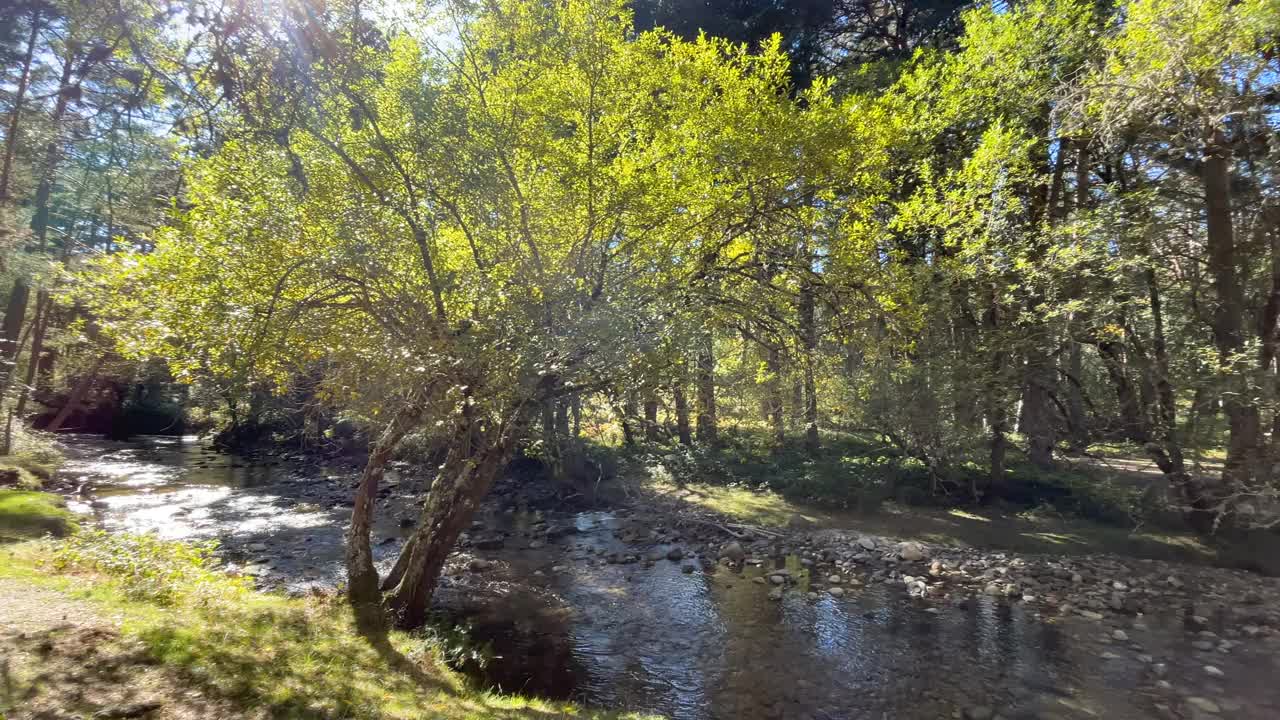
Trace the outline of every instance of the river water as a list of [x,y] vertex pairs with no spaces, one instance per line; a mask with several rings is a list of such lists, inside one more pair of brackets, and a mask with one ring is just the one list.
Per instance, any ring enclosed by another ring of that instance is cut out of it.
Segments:
[[[792,558],[742,570],[661,559],[671,545],[640,545],[620,539],[618,531],[633,524],[626,511],[534,514],[496,506],[481,514],[473,533],[506,537],[501,549],[462,552],[447,570],[436,599],[444,616],[467,625],[474,641],[491,643],[496,657],[473,673],[497,688],[571,698],[593,706],[654,713],[681,720],[803,718],[1077,718],[1280,717],[1280,666],[1275,655],[1243,648],[1211,658],[1223,677],[1206,678],[1190,636],[1170,619],[1140,616],[1103,624],[1076,617],[1045,619],[1032,606],[986,597],[925,605],[907,598],[900,588],[876,585],[843,596],[806,597],[807,571]],[[124,443],[74,436],[67,439],[73,457],[61,472],[94,499],[78,505],[110,530],[153,531],[167,538],[221,539],[227,565],[256,576],[263,587],[293,593],[340,582],[342,537],[349,513],[351,470],[248,460],[217,452],[194,438],[144,438]],[[391,474],[373,533],[377,557],[384,564],[393,560],[424,490],[423,480]],[[776,567],[788,567],[798,584],[779,600],[769,598],[769,586],[752,581]],[[549,543],[530,541],[522,530],[537,521],[565,528]],[[622,564],[605,559],[627,552],[656,560]],[[1123,628],[1129,639],[1113,641],[1114,628]]]

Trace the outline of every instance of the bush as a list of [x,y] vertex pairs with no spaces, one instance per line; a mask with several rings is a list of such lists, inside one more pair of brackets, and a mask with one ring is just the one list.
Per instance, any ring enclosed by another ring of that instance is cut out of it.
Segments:
[[182,601],[202,604],[239,598],[252,588],[248,579],[230,576],[216,569],[217,559],[213,556],[218,546],[217,540],[198,542],[167,541],[150,534],[107,533],[103,530],[76,534],[53,547],[50,564],[57,571],[85,571],[98,572],[117,579],[128,597],[168,605]]

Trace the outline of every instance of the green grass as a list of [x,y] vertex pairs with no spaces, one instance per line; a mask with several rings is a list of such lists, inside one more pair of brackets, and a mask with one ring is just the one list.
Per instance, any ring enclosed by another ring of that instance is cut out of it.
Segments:
[[40,490],[44,481],[50,479],[60,464],[60,458],[45,453],[23,452],[10,455],[0,456],[0,487],[15,487],[19,489]]
[[[61,552],[58,541],[20,543],[0,552],[0,577],[56,590],[95,609],[99,615],[119,618],[124,634],[142,641],[150,658],[177,673],[192,686],[248,710],[263,711],[270,717],[331,717],[381,719],[491,719],[610,718],[619,716],[588,711],[573,705],[488,693],[473,687],[441,661],[440,647],[426,636],[361,630],[347,606],[332,598],[295,599],[255,592],[231,581],[218,592],[186,593],[183,589],[193,576],[210,583],[217,573],[205,568],[175,573],[159,544],[133,545],[143,556],[155,552],[154,559],[102,571],[83,547]],[[140,598],[131,578],[146,564],[155,564],[157,574],[172,574],[175,591],[163,603]],[[103,548],[112,549],[114,540],[104,540]]]
[[47,533],[56,536],[63,536],[75,528],[74,515],[65,508],[63,500],[57,495],[27,490],[0,490],[0,542],[40,537]]

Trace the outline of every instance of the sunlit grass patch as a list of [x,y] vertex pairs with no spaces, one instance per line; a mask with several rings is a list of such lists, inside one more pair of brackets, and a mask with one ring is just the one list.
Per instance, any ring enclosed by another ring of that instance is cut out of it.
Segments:
[[[142,642],[150,659],[180,674],[185,684],[271,717],[319,717],[462,720],[638,717],[591,711],[564,703],[490,693],[476,688],[443,662],[441,650],[430,634],[372,631],[359,627],[348,605],[335,597],[290,598],[256,592],[210,567],[199,549],[173,554],[172,543],[86,534],[77,545],[60,548],[59,541],[32,542],[11,546],[0,554],[0,577],[50,588],[97,607],[104,616],[118,617],[123,633]],[[221,592],[183,590],[187,584],[227,583]],[[151,564],[157,577],[142,586],[150,591],[138,593],[138,575],[147,576]],[[132,559],[107,561],[105,551],[134,554]],[[155,583],[171,583],[157,602]],[[174,565],[195,564],[185,571]]]
[[680,488],[666,483],[654,485],[654,489],[663,492],[679,494],[684,500],[744,523],[763,526],[783,526],[794,521],[798,517],[810,523],[821,524],[830,519],[827,514],[813,508],[796,505],[777,493],[767,490],[752,489],[739,486],[720,486],[701,483],[689,483]]
[[75,527],[73,516],[59,496],[47,493],[25,490],[6,490],[0,490],[0,540],[14,540],[34,538],[47,534],[63,537]]

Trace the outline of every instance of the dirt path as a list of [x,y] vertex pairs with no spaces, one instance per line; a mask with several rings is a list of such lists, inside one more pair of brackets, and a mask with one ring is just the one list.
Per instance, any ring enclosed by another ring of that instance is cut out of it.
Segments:
[[144,645],[119,633],[118,621],[105,617],[96,608],[57,592],[9,579],[0,579],[0,718],[15,720],[47,720],[145,718],[156,720],[232,719],[250,717],[224,699],[209,697],[169,669],[155,663]]

